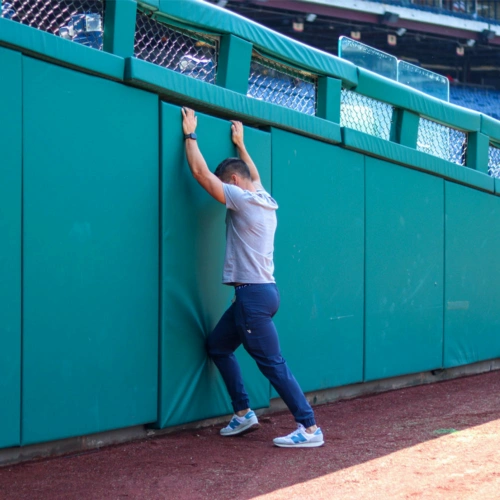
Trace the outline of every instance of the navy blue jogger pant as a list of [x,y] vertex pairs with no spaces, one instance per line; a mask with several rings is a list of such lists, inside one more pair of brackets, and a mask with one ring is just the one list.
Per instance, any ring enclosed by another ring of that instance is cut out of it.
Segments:
[[299,385],[289,369],[281,353],[277,331],[272,319],[279,307],[279,293],[275,284],[254,284],[236,288],[235,301],[224,314],[207,340],[207,351],[221,373],[232,401],[234,412],[250,407],[249,398],[244,386],[240,368],[233,352],[242,344],[255,361],[261,371],[271,383],[290,410],[297,422],[303,424],[306,428],[315,424],[314,414]]

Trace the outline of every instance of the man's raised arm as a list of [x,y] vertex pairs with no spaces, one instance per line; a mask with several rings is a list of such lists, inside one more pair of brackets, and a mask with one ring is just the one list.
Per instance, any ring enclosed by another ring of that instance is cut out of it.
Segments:
[[231,120],[232,126],[231,125],[232,136],[232,140],[236,147],[240,159],[244,161],[248,166],[250,171],[252,183],[259,185],[256,187],[262,187],[259,173],[257,168],[246,149],[244,142],[244,131],[243,126],[241,122],[235,120]]
[[185,147],[186,155],[190,170],[193,176],[204,189],[214,198],[221,203],[225,204],[226,202],[222,181],[210,171],[202,154],[201,153],[196,139],[195,132],[197,125],[197,118],[193,110],[188,108],[183,107],[181,110],[183,119],[182,123],[185,140]]

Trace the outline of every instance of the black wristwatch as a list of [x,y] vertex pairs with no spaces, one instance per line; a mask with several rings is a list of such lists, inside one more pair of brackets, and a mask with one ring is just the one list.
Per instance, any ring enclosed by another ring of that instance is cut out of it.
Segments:
[[187,134],[184,134],[184,139],[186,140],[188,139],[197,140],[197,136],[196,133],[191,133]]

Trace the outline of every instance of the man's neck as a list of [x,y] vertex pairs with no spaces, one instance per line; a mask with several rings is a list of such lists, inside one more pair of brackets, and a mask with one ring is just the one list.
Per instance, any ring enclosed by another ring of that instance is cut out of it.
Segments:
[[245,182],[242,182],[241,186],[240,184],[241,189],[246,190],[253,192],[257,191],[252,181],[250,180],[245,180]]

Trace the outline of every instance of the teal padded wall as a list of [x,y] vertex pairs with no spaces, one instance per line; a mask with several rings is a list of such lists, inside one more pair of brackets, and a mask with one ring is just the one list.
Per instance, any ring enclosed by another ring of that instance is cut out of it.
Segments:
[[361,381],[363,357],[363,290],[364,286],[363,265],[364,217],[364,161],[362,155],[331,145],[272,128],[272,192],[279,205],[275,251],[276,279],[281,295],[281,306],[276,318],[283,354],[304,391],[322,389]]
[[[230,303],[235,289],[221,284],[225,242],[225,207],[209,196],[193,178],[186,162],[181,124],[181,112],[178,106],[163,103],[161,107],[162,187],[162,271],[160,381],[160,405],[157,426],[164,427],[224,414],[232,412],[228,395],[215,365],[207,358],[204,345],[206,338]],[[225,158],[236,155],[230,136],[230,122],[198,113],[198,141],[211,171]],[[269,405],[270,385],[241,346],[237,351],[252,407],[257,408]],[[271,152],[270,133],[245,128],[245,140],[247,147],[262,175],[264,186],[269,189]]]
[[[31,26],[0,17],[0,45],[5,45],[15,47],[21,52],[40,57],[45,60],[52,60],[64,65],[78,68],[82,71],[102,75],[119,81],[123,80],[125,62],[123,58],[103,51],[91,49],[79,43],[73,43],[51,33],[37,29]],[[35,6],[34,1],[30,0],[31,5]],[[30,17],[27,11],[26,16]]]
[[24,58],[24,124],[23,143],[24,165],[24,268],[23,395],[22,442],[26,444],[91,433],[155,421],[157,412],[158,294],[159,161],[158,156],[158,97],[152,94],[29,58]]
[[365,381],[440,368],[442,363],[444,217],[444,180],[376,159],[366,157],[366,268]]
[[446,368],[500,357],[500,316],[499,312],[500,296],[499,278],[500,274],[500,232],[497,227],[500,216],[500,197],[446,182],[445,189],[446,199],[446,274],[445,295],[444,364]]
[[0,93],[3,97],[0,107],[0,275],[0,443],[0,448],[20,444],[21,378],[21,201],[22,179],[22,57],[20,53],[0,48],[0,65],[3,75],[0,81]]
[[[262,28],[209,4],[191,1],[145,0],[146,5],[161,9],[182,25],[238,38],[239,49],[253,45],[269,55],[319,75],[318,113],[316,117],[247,97],[237,74],[230,91],[132,57],[133,39],[135,0],[108,3],[121,25],[107,32],[106,47],[120,54],[93,50],[21,24],[0,18],[0,45],[17,49],[0,48],[2,102],[0,106],[0,314],[0,448],[40,442],[144,423],[165,427],[231,412],[228,396],[215,367],[205,354],[204,340],[230,302],[233,290],[220,285],[224,248],[224,208],[208,196],[191,177],[184,156],[179,106],[159,102],[158,95],[174,103],[188,102],[209,114],[227,117],[234,114],[255,127],[279,127],[270,132],[246,127],[246,142],[279,206],[276,245],[276,275],[283,302],[276,318],[284,355],[305,391],[309,391],[500,357],[498,232],[499,182],[484,174],[487,144],[500,141],[500,121],[430,98]],[[341,86],[399,106],[391,137],[399,144],[339,126]],[[419,114],[470,132],[468,169],[415,150]],[[227,120],[200,114],[199,141],[212,169],[225,157],[234,153]],[[266,406],[275,393],[242,348],[238,352],[254,409]]]

